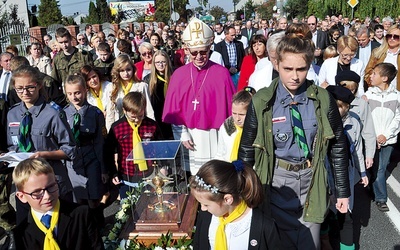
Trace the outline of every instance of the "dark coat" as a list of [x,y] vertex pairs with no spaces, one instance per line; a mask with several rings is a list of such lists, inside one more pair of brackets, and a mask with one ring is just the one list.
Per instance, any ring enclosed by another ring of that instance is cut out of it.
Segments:
[[[55,238],[60,248],[64,250],[75,250],[100,249],[104,249],[104,245],[101,238],[91,213],[88,206],[83,206],[59,200],[61,201],[60,207],[59,218],[57,228],[57,234]],[[15,242],[17,250],[21,249],[42,250],[44,246],[45,235],[36,225],[30,211],[27,219],[26,219],[14,229]]]
[[[220,53],[221,54],[226,68],[229,70],[231,67],[229,59],[228,52],[225,40],[223,40],[214,46],[214,50]],[[235,40],[233,41],[234,43],[236,48],[237,64],[236,68],[238,72],[240,71],[244,56],[245,56],[245,52],[243,47],[243,43]]]
[[[255,250],[257,249],[262,250],[266,250],[270,249],[277,250],[281,249],[280,239],[277,228],[273,219],[269,218],[264,215],[260,209],[254,207],[251,222],[250,233],[249,237],[248,250]],[[210,225],[212,216],[209,212],[199,211],[197,217],[196,227],[196,231],[194,237],[193,245],[193,249],[196,250],[210,249],[210,246],[208,238],[209,225]]]

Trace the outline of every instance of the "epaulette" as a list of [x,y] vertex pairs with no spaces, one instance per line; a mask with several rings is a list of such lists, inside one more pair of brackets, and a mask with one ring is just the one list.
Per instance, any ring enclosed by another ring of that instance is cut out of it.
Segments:
[[52,108],[58,111],[61,111],[62,109],[58,104],[53,101],[52,101],[49,103]]

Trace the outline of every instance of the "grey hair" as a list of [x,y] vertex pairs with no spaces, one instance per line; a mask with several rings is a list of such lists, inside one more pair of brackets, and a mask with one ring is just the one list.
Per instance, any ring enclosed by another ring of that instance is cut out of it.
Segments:
[[356,34],[357,37],[361,36],[363,34],[367,34],[368,38],[370,35],[370,31],[368,27],[364,24],[362,25],[357,29]]
[[154,47],[148,42],[144,42],[140,44],[139,48],[139,52],[142,53],[143,48],[147,48],[149,50],[154,51]]
[[382,23],[385,22],[389,22],[393,24],[394,20],[389,16],[386,17],[382,19]]
[[283,38],[285,36],[285,32],[283,31],[281,31],[277,33],[272,35],[268,38],[267,45],[267,50],[269,54],[271,51],[275,51],[279,43]]

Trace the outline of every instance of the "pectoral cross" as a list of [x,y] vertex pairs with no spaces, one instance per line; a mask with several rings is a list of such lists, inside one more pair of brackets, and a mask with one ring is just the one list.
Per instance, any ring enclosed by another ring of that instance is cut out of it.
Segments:
[[199,102],[198,102],[196,97],[192,102],[194,105],[194,110],[196,110],[197,104],[199,104]]

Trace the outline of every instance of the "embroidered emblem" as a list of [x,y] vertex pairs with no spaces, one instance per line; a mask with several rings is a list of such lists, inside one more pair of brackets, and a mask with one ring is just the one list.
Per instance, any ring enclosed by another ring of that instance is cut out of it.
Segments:
[[285,133],[279,133],[275,135],[275,139],[280,142],[285,142],[287,141],[289,136]]
[[253,246],[257,246],[258,244],[257,240],[253,239],[250,241],[250,245]]
[[286,120],[286,118],[287,117],[284,116],[280,117],[272,118],[272,122],[275,123],[285,122]]

